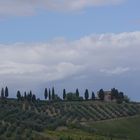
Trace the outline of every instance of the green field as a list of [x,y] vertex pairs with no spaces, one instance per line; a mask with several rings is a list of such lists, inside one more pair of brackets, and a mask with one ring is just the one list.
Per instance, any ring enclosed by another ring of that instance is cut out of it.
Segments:
[[[53,131],[49,131],[47,130],[42,133],[42,135],[53,139],[54,138],[56,138],[57,140],[58,137],[63,139],[67,139],[69,137],[73,139],[74,140],[139,140],[140,138],[139,132],[140,128],[140,116],[136,116],[132,117],[124,118],[114,120],[110,120],[98,122],[94,122],[86,123],[84,124],[87,126],[79,128],[62,127],[61,129]],[[89,128],[91,128],[91,130],[97,130],[94,132],[90,132],[90,130]],[[84,129],[86,129],[87,127],[87,130]]]
[[56,102],[38,101],[40,102],[31,103],[23,101],[11,100],[0,100],[0,139],[5,140],[3,139],[10,140],[23,140],[27,139],[36,140],[92,140],[139,140],[140,138],[139,134],[140,126],[140,108],[139,104],[135,103],[124,103],[120,104],[114,103],[107,103],[99,101],[79,101],[63,102],[65,101]]

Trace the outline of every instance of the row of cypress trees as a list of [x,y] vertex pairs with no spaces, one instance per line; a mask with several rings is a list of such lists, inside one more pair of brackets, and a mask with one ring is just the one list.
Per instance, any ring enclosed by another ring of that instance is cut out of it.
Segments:
[[9,95],[8,87],[6,85],[6,87],[1,89],[1,98],[4,99],[2,98],[7,98]]
[[[91,97],[91,98],[89,97],[89,93],[88,89],[86,89],[84,94],[84,98],[80,96],[78,88],[77,88],[75,92],[76,93],[70,93],[72,92],[67,93],[65,88],[64,90],[63,88],[63,100],[82,100],[86,99],[84,100],[89,100],[89,99],[95,100],[95,96],[94,92],[92,92]],[[54,86],[52,89],[48,88],[50,89],[45,88],[44,95],[44,97],[47,101],[47,99],[52,101],[57,100],[62,100],[57,94],[55,94]],[[36,95],[31,93],[33,92],[31,91],[27,94],[25,91],[23,96],[22,94],[21,96],[21,93],[18,89],[17,94],[17,98],[18,100],[22,100],[35,101],[36,99]],[[122,92],[118,92],[118,90],[114,88],[112,89],[111,90],[111,99],[123,100],[124,98],[124,93]],[[1,89],[1,99],[7,98],[9,95],[9,91],[7,85],[6,87]],[[104,100],[105,93],[104,93],[103,89],[100,89],[99,92],[98,97],[99,95],[99,99]]]
[[[55,100],[60,99],[56,93],[55,95],[55,93],[54,86],[51,91],[49,87],[49,89],[45,88],[44,95],[44,97],[47,101],[47,99],[50,100]],[[77,88],[75,93],[68,92],[70,93],[68,93],[67,94],[66,89],[63,89],[63,100],[68,100],[69,96],[71,96],[76,97],[74,98],[78,100],[81,99],[83,100],[83,97],[80,96],[79,91]],[[86,89],[84,95],[85,100],[88,100],[89,98],[89,93],[88,89]],[[94,92],[92,92],[91,99],[94,100],[95,100],[95,96]],[[72,98],[71,99],[72,101]]]

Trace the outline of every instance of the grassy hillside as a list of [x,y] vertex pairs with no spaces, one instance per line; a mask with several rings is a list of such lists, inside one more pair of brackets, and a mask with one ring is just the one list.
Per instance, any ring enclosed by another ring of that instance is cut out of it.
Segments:
[[129,139],[136,140],[140,140],[139,129],[140,131],[140,125],[139,127],[140,121],[140,116],[136,116],[134,117],[127,118],[112,120],[106,121],[104,122],[90,123],[89,126],[94,127],[97,131],[98,133],[102,133],[104,135],[108,135],[109,132],[113,137],[113,135],[117,137],[123,137]]
[[123,118],[119,119],[111,120],[96,122],[92,122],[88,123],[88,122],[79,127],[75,125],[76,126],[66,128],[60,129],[58,129],[54,131],[47,131],[49,130],[44,131],[43,135],[52,138],[56,138],[58,137],[64,139],[64,140],[70,137],[73,140],[139,140],[140,138],[139,132],[140,128],[140,116],[134,116],[136,117]]
[[42,139],[40,140],[47,139],[55,140],[63,139],[67,140],[67,137],[70,136],[68,139],[80,140],[88,140],[92,139],[105,140],[109,139],[118,140],[127,139],[138,140],[139,136],[138,135],[137,130],[139,130],[140,126],[138,125],[140,121],[140,117],[138,116],[140,112],[140,108],[139,104],[130,103],[126,104],[126,103],[121,104],[111,103],[107,103],[96,101],[85,101],[63,102],[49,102],[41,101],[33,103],[23,102],[15,100],[0,100],[0,138],[9,140],[22,139],[33,139],[37,140]]

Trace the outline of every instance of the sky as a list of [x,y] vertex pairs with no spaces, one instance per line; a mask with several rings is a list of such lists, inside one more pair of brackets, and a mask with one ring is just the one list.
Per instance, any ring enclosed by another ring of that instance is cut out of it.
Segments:
[[83,95],[86,88],[96,93],[100,89],[109,90],[114,87],[122,91],[133,100],[140,101],[140,95],[139,91],[140,83],[140,17],[140,1],[136,0],[57,0],[4,0],[0,0],[0,84],[1,88],[7,86],[9,87],[10,97],[15,97],[17,89],[23,91],[21,92],[32,90],[39,98],[43,98],[44,87],[51,88],[54,86],[57,94],[62,95],[63,88],[66,88],[67,92],[74,92],[77,87],[82,95]]

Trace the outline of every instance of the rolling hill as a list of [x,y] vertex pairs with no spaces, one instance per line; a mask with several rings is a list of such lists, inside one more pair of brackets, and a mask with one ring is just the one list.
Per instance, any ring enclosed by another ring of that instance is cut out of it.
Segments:
[[136,131],[138,131],[140,127],[138,124],[140,121],[140,105],[136,103],[122,103],[122,104],[102,102],[98,101],[74,101],[66,102],[64,101],[56,102],[40,101],[33,103],[26,102],[22,101],[12,100],[0,100],[0,138],[8,140],[18,139],[22,140],[23,139],[30,139],[37,140],[42,139],[40,140],[47,139],[55,140],[64,139],[70,139],[75,140],[79,139],[84,140],[96,139],[100,140],[111,140],[109,139],[118,140],[127,139],[138,140],[138,135]]

